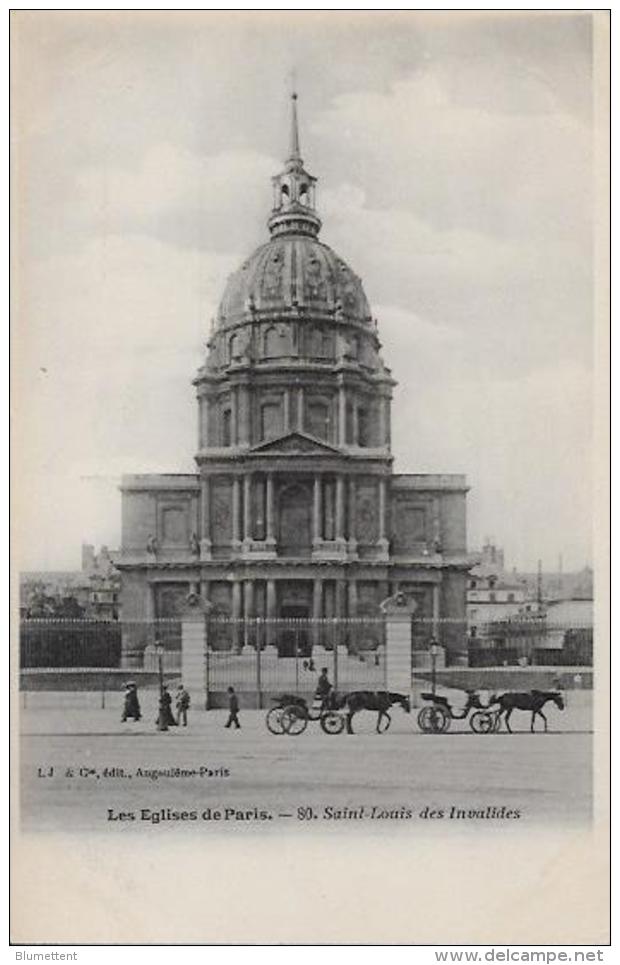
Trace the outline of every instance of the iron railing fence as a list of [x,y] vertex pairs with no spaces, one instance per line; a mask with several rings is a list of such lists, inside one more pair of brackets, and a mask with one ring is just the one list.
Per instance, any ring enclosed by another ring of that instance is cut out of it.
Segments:
[[[334,677],[348,684],[381,682],[385,675],[386,624],[384,618],[312,619],[278,619],[205,617],[206,656],[213,679],[232,682],[232,675],[260,675],[265,690],[282,679],[302,682],[306,671],[326,665]],[[54,620],[45,618],[20,621],[20,668],[137,668],[156,672],[159,666],[156,645],[162,644],[165,671],[181,669],[182,623],[180,618],[143,621]],[[412,667],[424,665],[432,639],[445,646],[440,657],[448,665],[467,667],[538,666],[593,666],[593,632],[591,626],[547,624],[543,619],[531,623],[504,621],[484,626],[484,632],[471,636],[464,621],[417,618],[412,625]]]

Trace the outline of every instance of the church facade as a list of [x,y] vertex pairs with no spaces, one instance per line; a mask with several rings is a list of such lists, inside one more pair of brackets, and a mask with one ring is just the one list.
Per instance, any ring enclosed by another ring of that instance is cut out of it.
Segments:
[[[269,237],[228,280],[207,347],[207,355],[194,380],[199,416],[195,474],[124,476],[122,482],[121,617],[136,626],[124,635],[125,664],[139,663],[146,638],[138,623],[178,616],[189,592],[199,592],[221,618],[315,619],[380,617],[380,601],[400,589],[415,599],[414,647],[425,650],[432,635],[446,647],[447,661],[458,662],[466,649],[466,481],[464,475],[394,474],[390,434],[393,379],[382,359],[378,330],[359,278],[335,252],[318,239],[321,223],[315,208],[316,179],[306,171],[299,150],[296,98],[293,94],[290,151],[283,172],[273,177],[273,209],[268,221]],[[377,637],[371,633],[357,646],[377,647]]]

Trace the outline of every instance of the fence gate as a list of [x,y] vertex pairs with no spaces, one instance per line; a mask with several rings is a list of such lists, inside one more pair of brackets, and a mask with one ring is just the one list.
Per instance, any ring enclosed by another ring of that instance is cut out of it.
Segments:
[[263,707],[269,705],[271,698],[283,693],[291,693],[310,699],[315,691],[319,673],[325,667],[330,681],[337,691],[386,689],[385,631],[384,620],[304,619],[236,619],[207,618],[204,654],[204,677],[206,685],[206,706],[210,708],[226,706],[228,687],[232,686],[246,707]]

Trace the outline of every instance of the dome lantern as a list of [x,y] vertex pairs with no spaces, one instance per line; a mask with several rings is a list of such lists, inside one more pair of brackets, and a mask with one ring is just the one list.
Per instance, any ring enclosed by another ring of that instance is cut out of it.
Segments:
[[315,210],[315,187],[317,179],[305,170],[300,153],[297,111],[297,92],[291,94],[291,113],[290,152],[283,171],[272,178],[273,190],[273,210],[268,222],[269,229],[272,237],[288,234],[317,236],[321,226],[321,222]]

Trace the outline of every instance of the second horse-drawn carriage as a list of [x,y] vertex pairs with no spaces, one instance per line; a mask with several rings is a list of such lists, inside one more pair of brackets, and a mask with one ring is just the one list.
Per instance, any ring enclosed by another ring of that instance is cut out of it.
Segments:
[[424,692],[419,696],[428,703],[420,711],[417,718],[418,724],[421,730],[426,733],[440,734],[446,732],[450,726],[452,720],[464,720],[469,717],[469,726],[474,733],[491,733],[495,730],[497,713],[490,709],[490,703],[484,705],[477,691],[467,691],[467,699],[460,712],[455,712],[449,700],[444,696],[428,692]]
[[550,701],[562,711],[565,705],[562,694],[557,691],[547,691],[534,690],[527,692],[505,692],[499,695],[492,694],[487,704],[483,704],[478,691],[467,691],[467,699],[460,713],[455,713],[447,697],[427,692],[421,694],[422,699],[429,703],[418,713],[418,725],[423,732],[437,734],[446,733],[452,720],[463,720],[469,717],[469,726],[474,733],[481,734],[499,733],[503,720],[508,733],[512,733],[510,725],[510,717],[514,710],[528,711],[532,713],[530,729],[534,733],[536,717],[541,717],[546,732],[548,727],[547,720],[542,709]]

